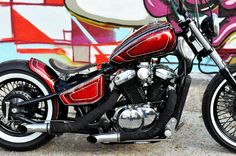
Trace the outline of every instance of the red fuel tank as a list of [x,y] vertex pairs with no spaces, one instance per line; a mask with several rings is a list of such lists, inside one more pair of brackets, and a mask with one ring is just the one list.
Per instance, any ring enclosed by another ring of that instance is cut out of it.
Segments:
[[117,64],[122,64],[137,60],[165,54],[174,50],[176,43],[177,38],[174,31],[173,27],[167,22],[157,22],[142,27],[130,36],[115,49],[112,54],[110,58],[110,61]]

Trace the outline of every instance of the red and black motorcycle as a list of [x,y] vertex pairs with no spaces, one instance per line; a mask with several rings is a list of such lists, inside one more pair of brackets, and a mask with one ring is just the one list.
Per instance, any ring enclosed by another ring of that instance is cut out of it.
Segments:
[[[5,148],[13,150],[30,150],[38,147],[49,141],[53,136],[65,133],[80,133],[89,135],[87,139],[90,143],[123,143],[144,141],[153,142],[170,137],[179,126],[181,116],[191,81],[189,74],[192,69],[193,61],[196,56],[200,63],[203,57],[210,56],[219,68],[219,71],[207,87],[203,100],[203,118],[208,131],[217,142],[226,147],[235,150],[236,146],[236,82],[234,78],[236,74],[236,65],[227,66],[210,43],[213,36],[217,35],[219,28],[213,16],[208,17],[202,22],[201,29],[197,27],[194,20],[188,16],[187,12],[181,1],[177,3],[170,1],[179,19],[179,27],[183,30],[177,34],[168,22],[160,22],[152,23],[139,29],[117,47],[111,55],[109,64],[102,64],[102,68],[84,74],[84,70],[96,67],[96,64],[90,64],[79,68],[66,65],[54,59],[50,59],[51,66],[61,74],[59,75],[51,68],[42,62],[33,58],[28,61],[16,60],[0,63],[0,145]],[[176,69],[162,63],[162,59],[171,54],[176,57],[179,63]],[[68,107],[74,107],[75,116],[69,116]]]

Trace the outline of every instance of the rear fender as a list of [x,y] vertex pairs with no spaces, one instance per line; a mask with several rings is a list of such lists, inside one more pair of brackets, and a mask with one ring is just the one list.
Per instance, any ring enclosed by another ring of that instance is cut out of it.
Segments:
[[51,89],[52,93],[55,93],[54,84],[55,82],[58,78],[58,76],[55,71],[48,66],[44,63],[41,61],[34,58],[31,58],[29,62],[29,68],[38,75],[46,82],[50,89]]

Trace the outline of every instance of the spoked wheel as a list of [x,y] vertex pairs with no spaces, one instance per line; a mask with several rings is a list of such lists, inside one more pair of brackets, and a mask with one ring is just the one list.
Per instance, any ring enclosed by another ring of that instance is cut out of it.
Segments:
[[[211,135],[217,142],[226,147],[233,150],[236,150],[236,93],[223,77],[219,74],[212,79],[212,80],[208,86],[203,99],[203,105],[202,109],[204,122],[208,130]],[[230,68],[231,74],[232,72],[235,78],[236,75],[236,65],[232,65]]]
[[44,102],[17,107],[17,103],[39,97],[50,94],[50,91],[40,77],[29,71],[28,72],[22,71],[12,71],[0,75],[0,145],[5,148],[12,150],[20,150],[24,151],[33,149],[38,147],[49,141],[52,136],[44,133],[37,132],[28,134],[28,133],[24,134],[18,131],[17,127],[22,124],[39,123],[48,122],[56,117],[55,114],[56,108],[52,100],[48,100]]

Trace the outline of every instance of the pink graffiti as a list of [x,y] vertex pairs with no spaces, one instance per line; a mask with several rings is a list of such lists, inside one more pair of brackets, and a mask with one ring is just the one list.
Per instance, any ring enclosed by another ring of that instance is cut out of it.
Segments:
[[[162,0],[144,0],[144,3],[149,13],[153,16],[157,17],[161,17],[166,16],[171,13],[170,4],[169,2]],[[206,3],[210,1],[211,0],[199,0],[196,2],[200,5],[206,4]],[[188,0],[184,3],[187,5],[192,4],[190,5],[194,5],[195,4],[195,0]]]
[[167,5],[160,0],[144,0],[144,3],[149,13],[153,16],[158,17],[162,17],[168,15],[170,12],[171,14],[171,11],[169,7],[167,6],[169,5]]
[[234,16],[235,17],[231,17],[227,18],[226,22],[225,24],[221,26],[220,33],[220,35],[216,38],[214,39],[213,44],[215,46],[217,46],[221,44],[231,33],[236,31],[236,17]]
[[[205,4],[211,0],[197,0],[197,4]],[[195,0],[187,0],[187,2],[191,4],[195,4]]]
[[236,0],[223,0],[221,3],[222,6],[227,9],[235,9],[236,7]]
[[[230,15],[226,12],[228,12],[232,13],[236,7],[236,0],[224,0],[217,2],[216,0],[215,2],[211,0],[196,0],[199,5],[199,7],[204,6],[206,7],[206,3],[209,2],[214,3],[215,8],[212,8],[212,12],[217,13],[220,18],[224,18],[224,20],[221,24],[220,35],[216,38],[214,38],[213,43],[214,46],[219,47],[223,46],[222,43],[226,40],[229,35],[236,31],[236,13],[234,17],[234,15]],[[162,0],[144,0],[144,4],[145,4],[148,11],[148,12],[154,16],[158,17],[162,17],[166,16],[178,33],[180,29],[177,24],[175,19],[174,16],[167,16],[168,15],[172,14],[172,11],[166,1]],[[189,6],[193,7],[195,2],[195,0],[187,0],[185,3],[186,7],[190,7]],[[201,12],[201,15],[209,15],[211,11],[204,11],[206,12]],[[225,9],[224,12],[226,14],[222,14],[219,10],[220,7]]]

